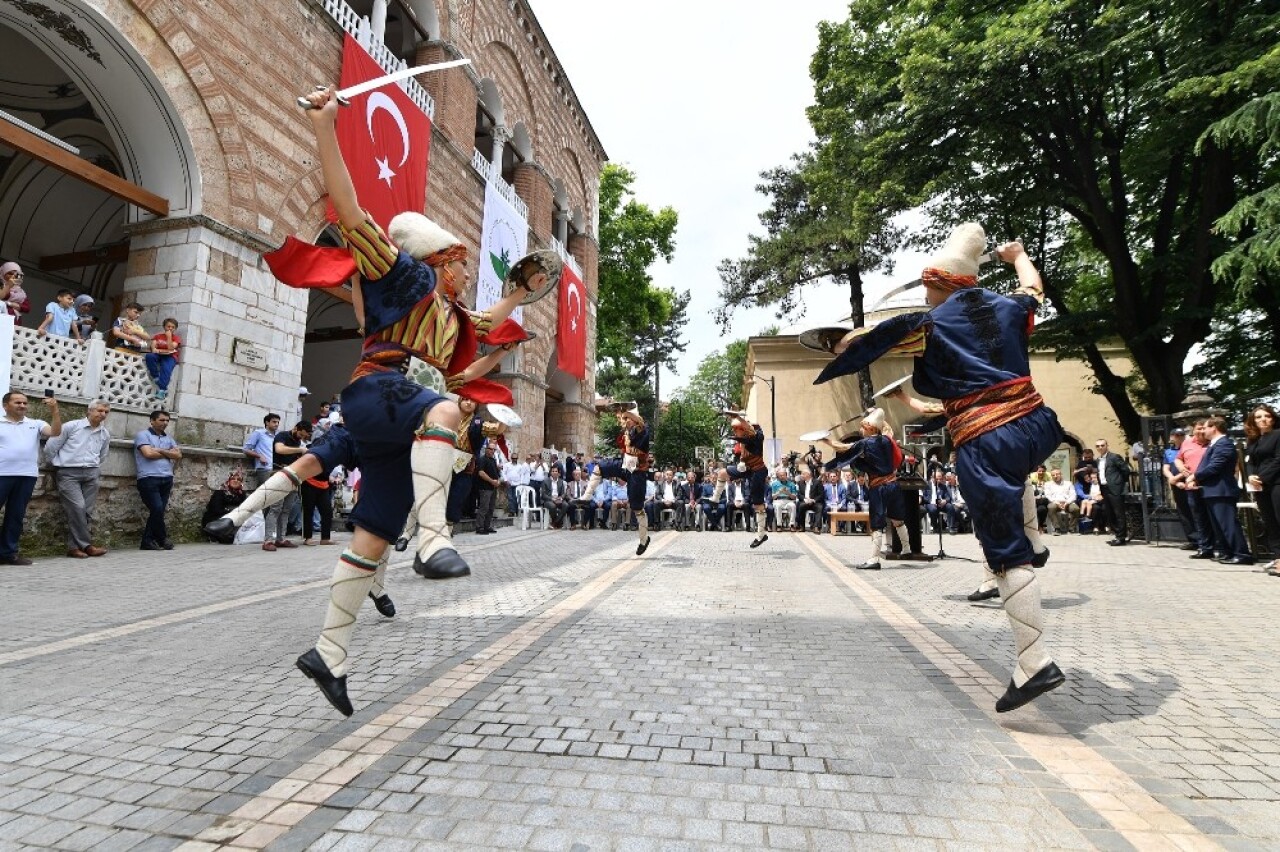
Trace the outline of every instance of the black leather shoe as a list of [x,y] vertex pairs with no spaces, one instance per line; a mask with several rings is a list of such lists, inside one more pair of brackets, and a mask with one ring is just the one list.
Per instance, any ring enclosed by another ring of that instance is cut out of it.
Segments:
[[1255,560],[1251,557],[1234,557],[1230,558],[1216,560],[1221,564],[1228,565],[1255,565]]
[[139,550],[157,551],[165,549],[160,544],[153,541],[148,540],[142,542],[140,546]]
[[650,541],[650,536],[646,535],[645,539],[638,545],[636,552],[637,556],[643,555],[649,545]]
[[1009,712],[1028,703],[1044,693],[1061,686],[1065,681],[1065,676],[1056,663],[1051,662],[1038,672],[1021,687],[1018,687],[1011,681],[1004,695],[997,701],[995,710],[999,713]]
[[1000,592],[996,587],[985,591],[976,590],[967,596],[967,600],[971,602],[978,602],[1000,597]]
[[1108,545],[1113,546],[1123,546],[1127,544],[1127,540],[1123,539],[1112,539],[1107,542]]
[[1050,550],[1048,548],[1038,553],[1033,553],[1033,554],[1030,564],[1036,568],[1043,568],[1047,563],[1050,556]]
[[409,542],[408,538],[399,537],[394,544],[394,550],[397,552],[403,552],[407,550]]
[[376,596],[370,591],[369,596],[378,612],[385,617],[390,618],[396,616],[396,608],[391,598],[387,595]]
[[1210,550],[1209,552],[1203,551],[1198,551],[1189,557],[1191,559],[1214,559],[1214,554]]
[[167,551],[175,549],[175,543],[168,539],[164,539],[160,544],[161,548]]
[[769,537],[767,533],[759,537],[754,539],[749,546],[753,549],[758,547],[762,544],[767,541]]
[[216,542],[222,544],[233,544],[237,530],[234,524],[229,518],[220,517],[204,525],[203,530],[204,534]]
[[878,571],[881,570],[881,565],[879,561],[873,562],[868,561],[855,566],[856,570],[874,570]]
[[330,704],[345,716],[352,716],[353,708],[347,694],[346,685],[346,676],[334,677],[315,648],[314,648],[297,658],[296,665],[301,671],[314,681]]
[[451,548],[445,548],[438,551],[429,558],[425,564],[421,562],[419,558],[415,556],[413,571],[423,577],[429,579],[447,579],[464,577],[471,573],[468,565],[458,553]]
[[1179,550],[1188,551],[1198,551],[1198,545],[1191,543],[1185,543],[1178,548]]

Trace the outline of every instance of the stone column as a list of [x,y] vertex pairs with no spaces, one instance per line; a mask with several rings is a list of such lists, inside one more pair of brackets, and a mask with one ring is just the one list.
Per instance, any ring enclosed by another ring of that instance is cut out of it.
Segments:
[[505,145],[511,138],[511,131],[503,125],[496,125],[493,130],[493,145],[491,153],[492,176],[501,177],[502,165]]

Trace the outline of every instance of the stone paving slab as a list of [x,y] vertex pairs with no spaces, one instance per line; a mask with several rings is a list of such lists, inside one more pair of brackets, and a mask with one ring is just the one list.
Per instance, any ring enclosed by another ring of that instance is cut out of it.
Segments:
[[[986,696],[1001,689],[1014,653],[1001,609],[962,601],[976,583],[978,566],[952,560],[925,565],[890,563],[879,573],[847,571],[865,557],[866,537],[776,535],[754,552],[743,534],[690,533],[659,536],[645,558],[633,559],[634,538],[617,532],[505,532],[485,540],[459,537],[476,573],[466,580],[429,584],[396,562],[390,576],[400,615],[392,621],[362,609],[350,681],[357,712],[348,722],[335,716],[291,665],[319,628],[334,547],[275,553],[210,545],[0,570],[0,590],[16,615],[0,642],[0,848],[478,849],[925,848],[1273,848],[1280,839],[1277,662],[1263,651],[1274,638],[1280,583],[1259,573],[1189,562],[1173,548],[1109,548],[1093,537],[1053,537],[1054,558],[1043,572],[1050,646],[1071,680],[1027,710],[996,718]],[[977,556],[971,537],[946,538],[948,553]]]

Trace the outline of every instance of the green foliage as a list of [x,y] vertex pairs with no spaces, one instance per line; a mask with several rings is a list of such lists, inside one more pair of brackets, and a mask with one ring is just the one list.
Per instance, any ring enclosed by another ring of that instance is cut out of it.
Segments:
[[741,339],[728,344],[724,352],[714,351],[704,358],[684,388],[675,395],[677,399],[692,401],[703,401],[713,408],[741,408],[746,402],[742,399],[747,355],[747,340]]
[[661,425],[653,439],[651,447],[657,461],[663,467],[673,464],[683,468],[695,463],[695,448],[699,446],[710,446],[718,449],[721,436],[720,430],[724,421],[712,406],[702,400],[677,398],[668,404],[661,420]]

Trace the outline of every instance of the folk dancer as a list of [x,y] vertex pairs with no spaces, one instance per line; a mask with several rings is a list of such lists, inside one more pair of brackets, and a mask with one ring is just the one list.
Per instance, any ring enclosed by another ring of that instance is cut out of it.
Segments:
[[1063,684],[1065,677],[1044,646],[1040,588],[1032,565],[1048,556],[1039,538],[1033,493],[1025,486],[1028,477],[1060,444],[1064,436],[1056,416],[1032,386],[1027,351],[1034,315],[1044,298],[1040,276],[1020,243],[1014,241],[996,249],[1001,260],[1014,266],[1020,286],[1008,297],[977,286],[978,258],[986,246],[982,227],[970,222],[954,230],[940,254],[925,269],[922,276],[930,311],[898,315],[876,326],[852,331],[836,346],[837,356],[822,372],[815,383],[856,372],[889,353],[915,355],[914,384],[917,391],[942,401],[957,454],[957,472],[972,512],[972,523],[1012,625],[1018,658],[1009,687],[996,704],[996,712],[1008,712]]
[[897,482],[897,471],[903,460],[903,452],[886,428],[884,410],[872,407],[860,424],[861,438],[851,443],[822,439],[838,453],[827,465],[827,469],[834,470],[847,465],[868,476],[868,510],[871,533],[871,553],[866,561],[855,567],[861,570],[881,570],[880,562],[887,540],[886,529],[890,530],[899,543],[903,554],[910,554],[911,550],[906,537],[904,504]]
[[642,555],[649,545],[648,518],[644,510],[648,472],[651,463],[649,430],[637,407],[617,411],[617,417],[623,429],[616,442],[623,454],[621,459],[602,461],[593,471],[586,491],[580,502],[589,502],[604,478],[620,478],[627,480],[627,498],[629,507],[636,518],[639,541],[636,556]]
[[[722,469],[723,476],[718,477],[712,499],[712,503],[719,503],[728,480],[749,479],[749,490],[756,521],[756,534],[749,547],[755,549],[769,539],[766,531],[767,519],[766,494],[769,490],[768,479],[768,468],[764,458],[764,434],[760,425],[749,422],[742,414],[732,413],[731,418],[731,429],[737,441],[735,450],[740,459],[736,465]],[[726,529],[732,529],[731,512],[726,510]]]
[[[403,528],[403,520],[411,509],[421,531],[413,569],[419,573],[462,576],[471,570],[452,546],[445,520],[448,487],[454,464],[461,413],[456,403],[410,380],[405,374],[416,358],[440,371],[448,370],[458,346],[504,320],[525,295],[518,286],[487,313],[471,313],[456,304],[465,281],[467,250],[458,239],[419,213],[401,213],[390,222],[389,235],[362,210],[338,145],[335,129],[338,105],[332,90],[324,89],[308,96],[323,176],[345,242],[359,272],[365,334],[362,357],[341,397],[342,411],[361,459],[362,495],[350,517],[356,531],[333,571],[328,611],[316,645],[298,658],[297,666],[314,681],[331,704],[346,716],[354,712],[346,689],[347,651],[360,605],[373,586],[379,562]],[[480,358],[459,375],[463,382],[482,375],[493,365]],[[526,289],[541,285],[538,272],[522,283]]]

